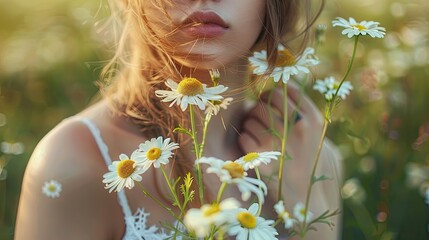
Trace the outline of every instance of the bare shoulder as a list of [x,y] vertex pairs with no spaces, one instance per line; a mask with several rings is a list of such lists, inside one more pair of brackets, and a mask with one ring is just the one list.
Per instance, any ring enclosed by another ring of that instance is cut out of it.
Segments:
[[[16,239],[38,239],[93,239],[105,239],[113,237],[112,226],[114,217],[121,217],[121,211],[117,205],[116,195],[108,194],[102,183],[102,176],[107,170],[95,141],[87,127],[81,122],[71,118],[63,121],[45,136],[37,146],[32,155],[27,166],[21,191],[16,230]],[[50,198],[42,193],[42,187],[44,183],[53,179],[62,185],[62,190],[58,198]],[[44,220],[40,221],[42,215]]]
[[[28,166],[29,170],[33,170],[38,173],[44,173],[41,175],[51,175],[54,173],[59,177],[64,174],[71,177],[75,174],[82,176],[92,177],[92,175],[87,167],[94,167],[98,168],[102,166],[102,161],[90,160],[92,158],[99,158],[98,150],[95,142],[89,130],[81,121],[71,118],[63,121],[48,133],[39,143],[33,153]],[[69,168],[73,166],[73,170]]]

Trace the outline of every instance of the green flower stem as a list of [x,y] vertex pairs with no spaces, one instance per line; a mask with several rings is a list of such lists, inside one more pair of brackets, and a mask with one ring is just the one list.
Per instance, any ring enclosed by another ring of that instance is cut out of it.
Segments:
[[[255,166],[255,171],[257,178],[257,179],[262,181],[260,173],[258,168],[256,167]],[[257,215],[258,217],[261,213],[262,209],[262,205],[259,201]],[[262,189],[261,185],[260,187],[259,185],[259,189]]]
[[307,215],[311,193],[312,188],[314,183],[315,171],[316,171],[322,148],[328,125],[331,121],[331,117],[333,109],[335,105],[337,96],[340,88],[349,75],[355,59],[358,41],[359,39],[359,34],[355,38],[353,51],[347,70],[338,87],[332,99],[329,103],[327,109],[325,113],[325,118],[321,137],[319,143],[317,152],[312,171],[310,177],[309,184],[307,188],[304,213],[304,220],[302,224],[302,230],[300,236],[303,238],[307,230],[306,223],[307,219]]
[[314,178],[318,163],[320,158],[320,154],[322,149],[323,143],[326,133],[329,122],[326,118],[325,119],[322,132],[318,146],[317,152],[312,170],[310,177],[309,183],[307,188],[305,204],[303,225],[302,229],[304,229],[301,233],[301,235],[305,234],[307,228],[305,227],[307,218],[307,214],[311,195],[311,190],[313,186],[314,182],[313,180]]
[[158,199],[151,195],[141,183],[142,182],[137,182],[137,184],[140,188],[143,193],[147,196],[149,197],[154,201],[160,206],[170,213],[171,215],[179,221],[181,222],[181,218],[176,216],[176,215],[172,210],[172,209],[168,207],[164,204]]
[[208,126],[212,116],[211,114],[206,114],[204,123],[203,132],[202,141],[200,147],[199,154],[201,155],[198,157],[202,157],[205,145],[205,144],[207,133]]
[[280,217],[279,217],[272,226],[273,227],[274,227],[280,223],[281,223],[283,219]]
[[201,157],[199,149],[197,137],[195,124],[194,113],[192,105],[189,105],[190,111],[190,117],[192,134],[192,138],[194,145],[195,155],[196,153],[197,176],[199,195],[201,205],[204,204],[204,191],[202,177],[202,173],[200,165],[199,160]]
[[[164,167],[161,165],[160,167],[164,177],[172,194],[177,205],[178,206],[180,207],[181,206],[180,203],[179,198],[177,196],[176,191],[172,185],[171,184],[170,180],[165,171]],[[181,212],[183,212],[183,209],[181,208]]]
[[[356,54],[357,46],[360,34],[359,36],[358,34],[355,38],[353,51],[352,54],[347,70],[338,87],[330,103],[329,110],[329,115],[331,114],[336,101],[335,100],[341,87],[343,83],[347,78],[351,71],[352,65],[353,65]],[[330,120],[330,117],[329,118]]]
[[221,186],[220,187],[217,195],[217,199],[216,202],[219,203],[221,199],[221,197],[227,186],[227,183],[226,182],[222,182]]
[[283,132],[281,142],[281,152],[279,169],[278,178],[278,194],[277,201],[283,200],[282,199],[282,182],[283,174],[284,162],[286,158],[285,153],[286,155],[286,146],[288,130],[288,108],[287,103],[288,105],[287,96],[287,84],[283,84]]

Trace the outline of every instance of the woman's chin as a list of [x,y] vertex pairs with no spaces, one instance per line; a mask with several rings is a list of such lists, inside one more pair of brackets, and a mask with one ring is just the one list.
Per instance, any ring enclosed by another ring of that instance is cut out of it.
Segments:
[[175,57],[175,61],[184,66],[188,68],[192,68],[204,70],[217,69],[222,69],[228,66],[234,65],[234,62],[238,62],[239,60],[235,58],[229,59],[226,57],[221,55],[215,54],[200,54],[192,53],[182,57]]

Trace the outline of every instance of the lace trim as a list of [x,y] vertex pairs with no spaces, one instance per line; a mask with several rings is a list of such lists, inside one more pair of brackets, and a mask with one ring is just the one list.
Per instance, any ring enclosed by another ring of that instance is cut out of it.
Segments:
[[[167,233],[164,229],[160,229],[156,226],[152,225],[153,226],[147,226],[147,220],[150,213],[145,212],[143,208],[139,208],[133,216],[125,217],[126,225],[127,226],[125,236],[124,234],[123,240],[159,240],[172,239],[174,235],[174,232]],[[175,239],[181,240],[183,238],[177,235]],[[184,230],[183,226],[179,225],[179,230]]]

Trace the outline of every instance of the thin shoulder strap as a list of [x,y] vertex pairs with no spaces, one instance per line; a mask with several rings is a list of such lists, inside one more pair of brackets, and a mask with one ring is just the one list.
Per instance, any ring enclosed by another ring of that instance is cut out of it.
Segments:
[[[112,161],[109,154],[108,153],[108,148],[106,144],[104,142],[101,135],[100,131],[94,122],[87,118],[81,117],[77,118],[79,120],[87,126],[94,138],[98,146],[100,152],[106,164],[106,166],[109,166],[112,162]],[[129,217],[132,216],[132,213],[126,196],[124,190],[117,192],[118,200],[118,201],[122,209],[125,216],[125,217]]]

